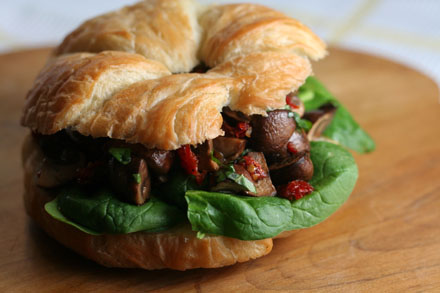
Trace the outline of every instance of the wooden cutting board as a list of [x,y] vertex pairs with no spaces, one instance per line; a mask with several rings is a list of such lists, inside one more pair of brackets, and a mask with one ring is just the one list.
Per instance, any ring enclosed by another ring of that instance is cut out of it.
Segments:
[[322,224],[296,233],[290,238],[277,240],[271,254],[260,259],[219,269],[199,269],[183,272],[166,270],[156,271],[129,270],[104,268],[78,256],[49,238],[34,225],[24,213],[22,199],[22,176],[20,162],[20,145],[27,131],[18,124],[25,94],[50,51],[43,49],[0,56],[0,282],[0,292],[77,291],[83,292],[144,291],[152,290],[186,292],[288,291],[365,292],[440,291],[440,117],[439,90],[433,81],[410,68],[382,59],[362,54],[336,49],[332,49],[329,57],[315,65],[315,73],[345,105],[377,142],[377,151],[367,155],[355,155],[360,171],[360,178],[354,191],[346,204]]

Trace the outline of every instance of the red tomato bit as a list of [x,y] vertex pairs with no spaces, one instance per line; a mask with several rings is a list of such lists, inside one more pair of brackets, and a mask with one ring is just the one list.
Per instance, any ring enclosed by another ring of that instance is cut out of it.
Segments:
[[245,137],[247,132],[249,129],[249,124],[245,122],[239,122],[236,127],[235,136],[238,138],[243,138]]
[[195,176],[196,182],[199,186],[202,185],[205,178],[207,174],[207,171],[205,170],[201,171],[203,172],[198,172],[197,176],[196,174]]
[[253,158],[249,156],[245,156],[243,157],[244,161],[244,166],[251,176],[254,181],[258,181],[259,180],[267,177],[266,173],[263,169],[260,163],[253,159]]
[[298,109],[299,107],[299,105],[295,104],[294,99],[295,96],[289,94],[289,95],[286,96],[286,104],[290,106],[293,109]]
[[177,152],[179,156],[182,168],[187,172],[185,173],[192,175],[196,175],[199,173],[198,170],[198,160],[197,156],[193,153],[190,147],[190,145],[185,145],[183,146],[177,150]]
[[314,191],[314,189],[308,182],[301,180],[294,180],[285,185],[279,186],[278,189],[278,195],[282,197],[286,198],[290,200],[296,199],[296,200],[300,199],[306,195],[307,195]]
[[194,175],[197,183],[200,185],[202,184],[207,173],[206,171],[200,172],[199,173],[198,166],[198,159],[196,155],[192,151],[190,145],[185,145],[183,146],[177,150],[178,155],[180,159],[181,165],[185,172],[190,175]]
[[249,136],[249,133],[250,127],[249,123],[243,122],[238,122],[236,126],[234,127],[230,125],[226,122],[224,120],[222,127],[222,128],[225,132],[227,136],[239,138],[244,138],[245,136]]
[[295,146],[293,142],[288,142],[287,147],[287,148],[290,153],[294,154],[298,153],[298,151]]

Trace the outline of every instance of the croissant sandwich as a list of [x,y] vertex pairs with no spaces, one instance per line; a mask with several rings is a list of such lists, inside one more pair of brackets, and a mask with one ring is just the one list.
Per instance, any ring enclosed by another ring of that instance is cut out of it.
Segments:
[[202,6],[190,0],[148,0],[88,20],[67,36],[55,50],[38,76],[27,96],[21,123],[31,130],[23,145],[23,160],[25,189],[24,200],[27,213],[53,238],[82,255],[108,267],[169,268],[179,270],[220,267],[264,256],[271,251],[274,238],[287,236],[292,231],[309,227],[321,222],[342,205],[353,189],[357,178],[357,165],[346,147],[362,153],[374,150],[374,143],[339,102],[313,76],[310,60],[322,59],[326,54],[326,45],[299,21],[264,6],[249,4]]

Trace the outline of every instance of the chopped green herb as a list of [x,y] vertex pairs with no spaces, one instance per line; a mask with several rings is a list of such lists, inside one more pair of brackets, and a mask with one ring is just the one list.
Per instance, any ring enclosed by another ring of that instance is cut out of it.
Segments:
[[234,166],[231,164],[226,166],[226,170],[224,171],[229,172],[235,173],[236,172]]
[[229,179],[233,181],[237,184],[243,187],[244,189],[254,193],[256,193],[256,189],[254,184],[248,179],[243,175],[236,172],[234,167],[233,164],[230,164],[225,166],[217,172],[217,176],[216,180],[218,183],[223,181],[227,179]]
[[243,187],[247,190],[253,193],[256,193],[256,189],[254,184],[248,179],[243,175],[241,174],[229,172],[226,174],[227,178],[228,178],[232,180],[236,183]]
[[228,165],[223,165],[221,169],[217,172],[217,180],[216,178],[217,183],[221,182],[227,179],[227,172],[235,172],[235,170],[232,164]]
[[131,161],[131,149],[127,148],[110,148],[109,151],[110,154],[117,160],[121,163],[125,165],[129,164]]
[[135,179],[136,183],[140,184],[141,182],[141,175],[138,173],[134,173],[136,174],[132,174],[134,179]]
[[205,233],[203,233],[199,231],[197,232],[197,236],[195,236],[199,239],[202,239],[206,236]]
[[218,164],[220,167],[222,164],[219,159],[218,159],[214,156],[214,152],[212,150],[211,153],[211,160]]
[[290,118],[294,118],[298,128],[303,129],[307,132],[308,131],[311,129],[312,125],[313,124],[309,121],[304,119],[301,119],[298,113],[293,111],[290,105],[286,105],[285,104],[284,109],[289,111],[288,116]]
[[224,172],[223,171],[219,171],[218,173],[217,171],[217,180],[216,178],[217,183],[222,182],[222,181],[226,180],[226,176]]
[[309,121],[304,119],[301,119],[298,113],[294,112],[293,113],[293,117],[296,123],[298,128],[303,129],[307,132],[311,129],[312,125],[313,124]]
[[248,179],[244,176],[244,175],[236,173],[235,169],[234,169],[233,165],[230,165],[228,169],[228,170],[225,171],[225,175],[227,178],[232,180],[239,185],[243,187],[247,190],[251,192],[256,193],[256,189],[254,184]]

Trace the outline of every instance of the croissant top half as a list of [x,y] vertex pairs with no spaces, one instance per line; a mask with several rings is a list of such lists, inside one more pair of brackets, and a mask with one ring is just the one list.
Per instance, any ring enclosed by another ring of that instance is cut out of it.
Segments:
[[[174,149],[186,144],[198,144],[223,134],[221,110],[226,106],[249,115],[254,114],[266,115],[266,110],[284,107],[287,93],[296,90],[312,72],[308,58],[316,60],[326,56],[325,44],[306,27],[296,20],[263,6],[250,4],[225,5],[202,7],[190,0],[147,0],[89,20],[67,36],[40,73],[28,95],[21,123],[42,134],[51,134],[68,127],[85,135],[122,139],[128,142],[140,143],[149,148]],[[212,68],[204,74],[188,72],[201,62]]]

